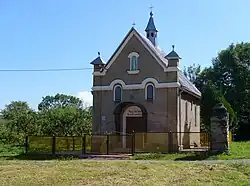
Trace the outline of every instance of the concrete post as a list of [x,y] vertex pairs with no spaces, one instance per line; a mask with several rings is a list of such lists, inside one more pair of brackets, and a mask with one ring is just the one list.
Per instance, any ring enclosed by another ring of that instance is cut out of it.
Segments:
[[211,147],[212,153],[217,153],[215,154],[221,153],[225,153],[229,154],[229,114],[223,104],[219,103],[214,106],[211,119]]

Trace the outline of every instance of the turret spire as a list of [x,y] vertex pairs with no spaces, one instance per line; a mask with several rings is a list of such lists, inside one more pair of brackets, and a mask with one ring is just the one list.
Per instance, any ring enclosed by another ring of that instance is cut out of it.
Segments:
[[157,33],[158,32],[155,26],[154,22],[152,8],[153,8],[151,5],[150,9],[151,9],[150,13],[150,17],[146,28],[145,30],[147,35],[147,38],[151,41],[153,45],[156,45],[156,41]]

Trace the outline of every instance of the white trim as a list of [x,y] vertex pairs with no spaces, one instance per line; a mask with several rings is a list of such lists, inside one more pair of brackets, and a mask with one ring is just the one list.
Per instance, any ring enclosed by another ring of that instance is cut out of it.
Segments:
[[95,72],[93,72],[92,75],[97,76],[104,76],[105,74],[101,72],[97,71]]
[[128,58],[133,58],[131,57],[136,56],[138,59],[139,55],[137,52],[131,52],[128,56]]
[[[145,89],[145,100],[148,100],[147,97],[147,92],[148,94],[147,90],[148,86],[153,86],[153,101],[155,98],[155,87],[153,83],[147,83]],[[151,100],[149,100],[149,101],[150,101]]]
[[139,70],[135,70],[135,71],[128,70],[127,73],[131,75],[136,74],[138,74],[140,71]]
[[141,89],[144,89],[147,83],[153,83],[155,88],[165,88],[180,87],[180,83],[178,82],[160,83],[154,78],[147,78],[143,80],[141,84],[134,84],[126,85],[124,81],[120,79],[116,79],[111,82],[110,85],[102,86],[93,86],[92,89],[94,91],[109,90],[113,90],[113,89],[116,84],[120,84],[121,85],[123,90]]
[[166,57],[168,60],[181,59],[180,57]]
[[115,93],[116,91],[114,90],[118,87],[122,88],[121,89],[121,102],[122,100],[122,91],[123,89],[121,85],[120,84],[116,84],[115,86],[114,84],[113,95],[113,101],[115,102],[116,101],[115,96],[116,96]]
[[[176,72],[180,70],[180,68],[178,67],[168,67],[163,71],[166,72]],[[95,71],[97,72],[93,72],[92,75],[97,76],[103,76],[106,74],[103,72]],[[132,71],[128,70],[127,73],[130,74],[137,74],[141,71],[137,70],[138,71]]]
[[178,67],[167,67],[166,71],[164,72],[169,72],[178,71],[181,69],[177,66]]

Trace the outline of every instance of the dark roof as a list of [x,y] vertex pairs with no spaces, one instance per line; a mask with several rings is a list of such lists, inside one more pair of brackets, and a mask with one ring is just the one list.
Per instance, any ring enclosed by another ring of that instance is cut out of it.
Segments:
[[153,14],[154,13],[150,12],[150,16],[147,26],[145,30],[146,32],[149,31],[156,31],[157,33],[157,30],[154,23]]
[[170,53],[165,56],[165,58],[175,58],[180,59],[179,55],[178,55],[173,49]]
[[179,82],[184,89],[198,96],[199,97],[201,97],[201,93],[190,80],[186,77],[182,71],[179,71]]
[[93,60],[90,64],[95,65],[101,65],[105,64],[103,60],[102,60],[100,56],[97,57],[97,58]]

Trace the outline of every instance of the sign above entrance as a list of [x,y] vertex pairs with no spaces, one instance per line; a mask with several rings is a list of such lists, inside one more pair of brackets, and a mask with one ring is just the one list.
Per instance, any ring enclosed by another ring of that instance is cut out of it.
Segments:
[[137,106],[131,106],[127,108],[125,112],[126,117],[142,117],[142,110]]

